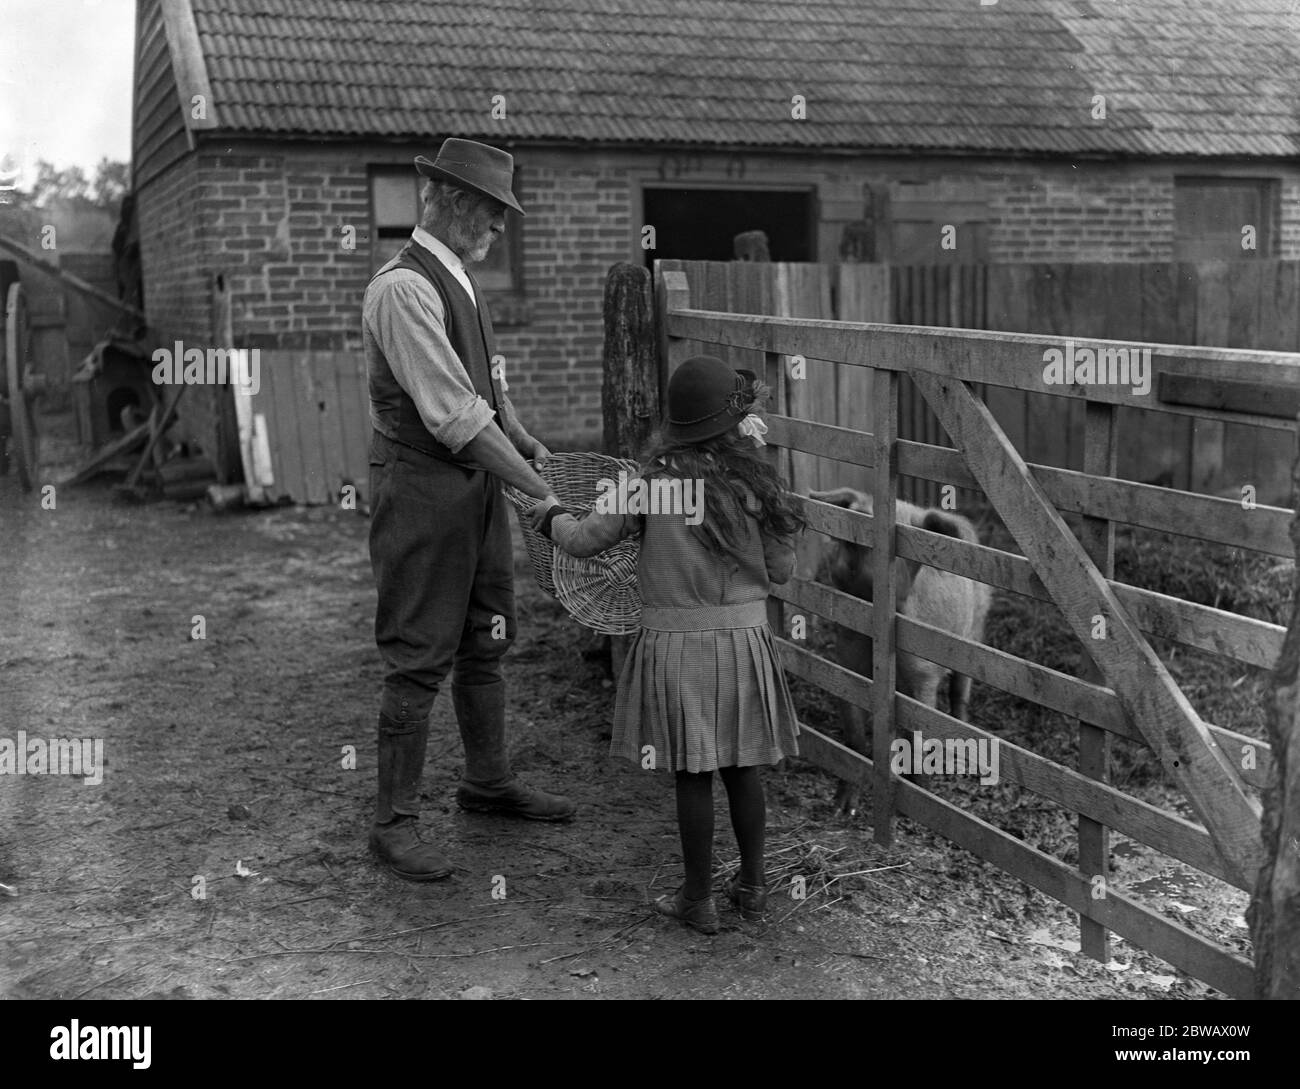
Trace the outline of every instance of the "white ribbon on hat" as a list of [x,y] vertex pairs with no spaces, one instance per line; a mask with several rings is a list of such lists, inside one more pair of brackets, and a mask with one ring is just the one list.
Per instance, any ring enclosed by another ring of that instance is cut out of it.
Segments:
[[756,446],[766,446],[763,436],[768,432],[768,425],[758,416],[751,413],[744,417],[737,426],[740,433],[745,436],[751,438]]

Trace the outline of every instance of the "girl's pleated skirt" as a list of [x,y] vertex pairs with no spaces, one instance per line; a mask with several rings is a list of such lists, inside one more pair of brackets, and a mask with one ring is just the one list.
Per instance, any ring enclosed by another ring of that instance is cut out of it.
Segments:
[[772,764],[797,753],[797,717],[767,620],[764,600],[736,605],[643,609],[642,628],[628,653],[618,685],[610,754],[646,764],[645,746],[653,746],[653,768],[696,773],[726,767]]

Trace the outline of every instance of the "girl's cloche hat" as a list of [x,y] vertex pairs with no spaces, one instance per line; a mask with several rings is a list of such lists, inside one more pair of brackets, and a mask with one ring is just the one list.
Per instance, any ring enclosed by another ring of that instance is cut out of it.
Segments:
[[746,417],[765,391],[753,371],[735,369],[716,357],[703,355],[688,358],[671,375],[667,394],[668,410],[663,432],[664,438],[671,442],[699,443],[723,434]]

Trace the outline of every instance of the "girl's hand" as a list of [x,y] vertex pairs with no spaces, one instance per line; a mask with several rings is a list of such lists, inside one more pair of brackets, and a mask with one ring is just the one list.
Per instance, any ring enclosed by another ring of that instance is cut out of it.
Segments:
[[557,497],[552,495],[534,506],[527,514],[530,527],[537,532],[541,532],[541,527],[547,511],[551,508],[560,505]]
[[531,438],[530,459],[536,469],[540,469],[550,455],[549,449],[539,440]]

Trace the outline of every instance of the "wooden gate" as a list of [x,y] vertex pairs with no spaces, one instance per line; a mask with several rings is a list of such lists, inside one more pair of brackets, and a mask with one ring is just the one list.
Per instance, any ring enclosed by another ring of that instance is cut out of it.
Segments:
[[[697,307],[718,311],[974,329],[1291,352],[1300,351],[1300,261],[1238,261],[891,266],[875,264],[803,265],[663,261],[657,267],[688,273]],[[1284,502],[1290,488],[1288,428],[1300,406],[1277,395],[1267,410],[1286,419],[1270,429],[1126,406],[1118,408],[1120,439],[1115,476],[1215,495],[1248,479],[1268,502]],[[1083,468],[1084,402],[1034,391],[990,386],[978,392],[1025,459],[1062,468]],[[804,399],[810,420],[865,429],[864,375],[842,368],[821,368],[797,385],[787,380],[791,396]],[[932,445],[949,445],[942,426],[923,396],[905,375],[900,380],[899,437]],[[927,506],[938,502],[935,483],[905,475],[899,489],[904,497]],[[795,482],[828,470],[801,453],[795,457]]]
[[[1238,955],[1152,911],[1108,880],[1109,828],[1246,891],[1253,888],[1261,853],[1259,792],[1271,771],[1268,745],[1202,721],[1146,639],[1150,634],[1265,669],[1277,662],[1285,632],[1280,626],[1114,582],[1110,566],[1115,522],[1293,558],[1287,510],[1117,479],[1117,414],[1123,407],[1233,425],[1285,426],[1274,416],[1166,401],[1123,384],[1045,384],[1044,353],[1067,350],[1067,337],[850,322],[784,315],[780,297],[772,300],[773,315],[694,309],[686,272],[660,267],[655,289],[668,371],[703,343],[729,355],[735,365],[759,365],[777,394],[768,439],[792,458],[814,456],[841,464],[836,484],[856,471],[876,498],[874,517],[801,498],[811,530],[873,547],[874,604],[801,577],[773,590],[773,628],[784,634],[783,606],[795,606],[874,638],[873,677],[863,677],[779,636],[786,671],[874,713],[871,760],[804,726],[800,748],[808,759],[836,775],[872,787],[877,840],[888,844],[895,812],[917,820],[1063,903],[1080,915],[1085,952],[1104,959],[1110,930],[1232,996],[1250,996],[1253,967]],[[895,614],[894,559],[897,555],[1057,605],[1099,672],[1098,681],[1074,677]],[[1080,814],[1079,865],[1074,868],[890,772],[889,752],[896,728],[926,736],[996,744],[1005,777]],[[919,655],[1079,721],[1079,768],[1068,768],[902,695],[895,688],[895,649]],[[1300,354],[1089,340],[1092,349],[1150,348],[1153,390],[1201,389],[1262,389],[1293,396],[1300,390]],[[1085,410],[1084,471],[1027,463],[977,392],[983,387],[1076,400]],[[982,490],[1022,549],[1022,556],[894,523],[900,474]],[[1105,782],[1104,739],[1108,733],[1147,743],[1197,813],[1199,824],[1139,800]],[[870,430],[815,421],[790,376],[792,360],[833,371],[860,402],[853,418],[870,421]],[[899,386],[908,376],[955,444],[955,449],[899,438]],[[1063,512],[1084,516],[1078,536],[1064,523]],[[799,493],[824,482],[806,471]],[[762,290],[763,273],[748,273],[754,291]]]

